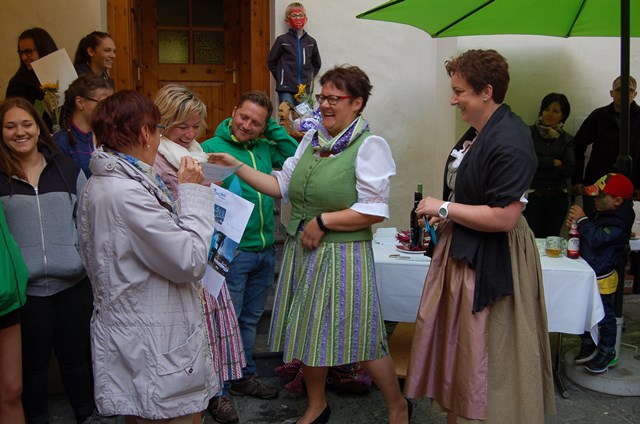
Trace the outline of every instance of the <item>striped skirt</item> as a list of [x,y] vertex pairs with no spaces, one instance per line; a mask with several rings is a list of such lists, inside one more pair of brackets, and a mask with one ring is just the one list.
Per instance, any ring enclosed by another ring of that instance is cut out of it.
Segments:
[[370,241],[361,241],[341,243],[321,243],[316,250],[305,249],[299,242],[297,237],[287,237],[283,257],[283,263],[276,290],[269,339],[271,351],[284,351],[284,362],[290,362],[295,358],[310,366],[335,366],[366,360],[372,360],[388,355],[386,333],[379,305],[372,246]]
[[214,369],[221,382],[242,378],[242,368],[247,365],[238,322],[226,283],[224,283],[216,299],[203,288],[201,292],[203,296],[203,307],[211,351],[213,359]]

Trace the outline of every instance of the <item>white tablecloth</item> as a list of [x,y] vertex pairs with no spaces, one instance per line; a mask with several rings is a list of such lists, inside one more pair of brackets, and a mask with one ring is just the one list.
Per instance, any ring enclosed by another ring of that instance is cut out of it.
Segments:
[[[395,247],[395,243],[381,245],[374,242],[375,268],[382,313],[384,319],[389,321],[408,322],[414,322],[420,302],[423,287],[426,275],[430,262],[430,258],[424,255],[406,254],[398,252]],[[396,254],[403,258],[396,258]]]
[[[597,324],[605,316],[594,272],[583,259],[553,258],[542,256],[541,261],[548,319],[548,331],[575,334],[581,334],[585,331],[590,331],[595,341],[598,333]],[[429,258],[422,255],[411,255],[398,252],[395,247],[397,243],[388,238],[382,239],[374,239],[373,246],[378,287],[383,317],[387,321],[414,322],[420,302],[423,286],[430,262]]]

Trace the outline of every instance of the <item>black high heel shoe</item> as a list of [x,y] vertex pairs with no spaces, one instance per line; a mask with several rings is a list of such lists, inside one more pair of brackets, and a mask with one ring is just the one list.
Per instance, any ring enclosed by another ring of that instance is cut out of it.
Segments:
[[327,404],[325,408],[322,412],[311,424],[326,424],[329,420],[331,413],[331,411],[329,405]]
[[405,397],[406,403],[407,401],[408,413],[408,423],[412,422],[411,421],[413,409],[413,407],[412,402],[408,399],[410,398]]

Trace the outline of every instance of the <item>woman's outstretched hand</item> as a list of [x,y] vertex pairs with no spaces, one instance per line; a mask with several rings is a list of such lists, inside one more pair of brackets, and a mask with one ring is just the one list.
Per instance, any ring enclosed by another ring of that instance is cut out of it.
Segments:
[[234,157],[226,153],[212,153],[208,155],[208,163],[216,164],[226,166],[238,166],[244,163]]
[[178,171],[178,183],[194,183],[199,184],[204,181],[204,175],[199,161],[190,156],[183,156],[180,163],[180,167]]

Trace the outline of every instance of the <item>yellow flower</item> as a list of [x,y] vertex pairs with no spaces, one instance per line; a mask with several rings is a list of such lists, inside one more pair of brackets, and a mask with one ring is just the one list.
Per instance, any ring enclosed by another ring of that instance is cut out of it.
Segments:
[[58,84],[56,83],[45,83],[40,86],[40,90],[44,92],[45,93],[49,92],[52,93],[57,93],[58,91]]
[[298,87],[298,93],[294,95],[295,100],[299,102],[302,102],[302,98],[306,93],[306,85],[304,84],[300,84]]
[[59,96],[59,87],[57,83],[45,83],[40,86],[40,90],[45,94],[42,100],[35,100],[34,106],[39,115],[42,116],[46,113],[52,120],[54,127],[54,132],[59,128],[59,124],[62,104],[60,103]]

